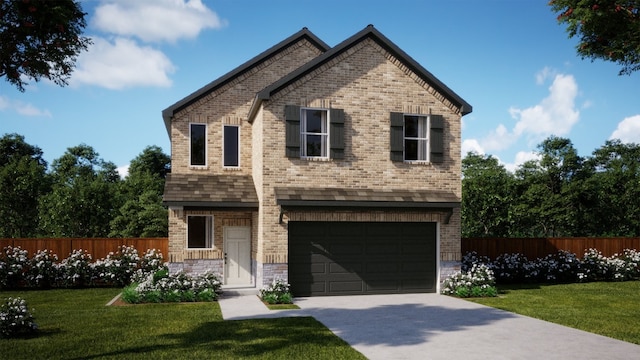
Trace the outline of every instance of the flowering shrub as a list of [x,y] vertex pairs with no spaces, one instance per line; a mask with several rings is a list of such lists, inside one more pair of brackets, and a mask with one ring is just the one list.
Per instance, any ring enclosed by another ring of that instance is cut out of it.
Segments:
[[25,274],[27,284],[31,287],[48,288],[54,285],[58,276],[58,269],[57,265],[58,260],[58,256],[51,251],[44,249],[46,250],[39,250],[30,261],[29,266]]
[[4,300],[4,302],[0,304],[0,337],[4,338],[18,336],[28,335],[37,331],[37,326],[32,315],[28,310],[27,305],[25,300],[21,298],[11,298],[11,297]]
[[501,283],[512,283],[523,282],[531,276],[531,271],[533,268],[529,266],[528,260],[524,255],[517,253],[512,254],[503,254],[497,257],[491,266],[491,267],[495,274],[497,281]]
[[28,252],[19,247],[13,247],[9,246],[4,248],[3,252],[0,253],[0,288],[14,288],[20,285],[23,280],[23,273],[29,265]]
[[443,283],[442,294],[449,295],[453,295],[464,298],[469,297],[493,297],[497,296],[497,289],[495,286],[495,279],[493,271],[487,265],[481,264],[474,264],[469,271],[461,271],[454,274],[447,278]]
[[59,281],[60,286],[65,287],[77,287],[89,285],[92,276],[90,266],[92,259],[91,255],[85,250],[80,249],[78,250],[73,250],[71,254],[58,265],[58,272],[60,276]]
[[536,276],[530,276],[530,279],[541,282],[557,282],[559,283],[574,282],[581,267],[580,262],[576,255],[567,251],[561,250],[555,254],[551,254],[541,259],[534,260],[533,265],[536,269]]
[[269,304],[292,304],[292,296],[290,292],[290,285],[281,279],[274,279],[271,284],[267,286],[260,290],[260,295],[261,299]]
[[[207,272],[200,275],[191,275],[181,272],[174,274],[169,274],[165,269],[146,274],[141,282],[132,284],[124,289],[122,295],[122,299],[129,303],[172,302],[215,301],[221,291],[221,282],[219,276],[211,272]],[[140,273],[136,273],[137,280]]]
[[126,246],[121,246],[117,252],[108,254],[106,258],[92,262],[92,256],[85,250],[75,250],[65,259],[59,262],[56,254],[48,250],[40,250],[29,260],[27,251],[17,247],[6,247],[0,254],[0,289],[23,287],[36,287],[40,288],[59,287],[108,286],[123,286],[131,283],[133,277],[137,272],[139,277],[144,277],[146,273],[153,272],[167,267],[162,260],[162,255],[157,249],[149,249],[141,258],[134,247]]
[[558,283],[596,281],[623,281],[640,279],[640,251],[625,249],[622,254],[615,254],[610,257],[605,257],[597,249],[587,249],[581,261],[575,254],[562,250],[554,254],[548,255],[543,258],[530,261],[521,254],[505,254],[498,256],[494,262],[471,251],[463,257],[463,269],[470,269],[473,265],[484,264],[495,272],[497,283],[534,282],[545,282]]

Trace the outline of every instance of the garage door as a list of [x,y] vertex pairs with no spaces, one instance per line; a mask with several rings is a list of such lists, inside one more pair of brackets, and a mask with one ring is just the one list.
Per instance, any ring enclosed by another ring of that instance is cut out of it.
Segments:
[[289,280],[293,296],[347,295],[362,294],[436,292],[436,223],[358,222],[289,222]]

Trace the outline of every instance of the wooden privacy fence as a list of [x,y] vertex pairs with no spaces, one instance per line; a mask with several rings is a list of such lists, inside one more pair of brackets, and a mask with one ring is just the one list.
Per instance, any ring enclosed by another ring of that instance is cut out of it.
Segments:
[[30,257],[34,255],[38,250],[49,250],[58,255],[59,260],[66,259],[73,250],[85,250],[91,255],[93,260],[105,258],[110,252],[117,252],[122,245],[135,247],[141,256],[149,249],[158,249],[162,254],[164,259],[167,260],[168,250],[168,238],[18,238],[14,239],[8,238],[0,238],[0,250],[8,246],[16,247],[18,246],[27,251]]
[[560,250],[565,250],[575,254],[581,259],[587,249],[593,248],[599,250],[605,256],[609,257],[617,253],[621,253],[625,249],[631,249],[640,250],[640,238],[615,237],[603,238],[581,237],[569,237],[565,238],[462,238],[462,255],[475,250],[480,255],[489,257],[493,259],[502,254],[509,253],[521,253],[531,260],[538,258],[542,258],[547,255],[556,253]]

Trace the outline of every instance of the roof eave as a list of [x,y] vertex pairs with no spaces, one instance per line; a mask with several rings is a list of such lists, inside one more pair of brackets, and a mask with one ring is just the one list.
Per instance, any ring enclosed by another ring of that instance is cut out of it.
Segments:
[[455,105],[456,105],[463,116],[472,112],[472,106],[463,99],[443,83],[416,61],[381,33],[372,25],[368,25],[367,27],[299,68],[259,92],[252,106],[250,114],[255,116],[257,109],[263,100],[268,100],[271,96],[341,53],[347,49],[358,43],[366,37],[370,37],[385,49],[391,53],[408,66],[412,71],[420,76]]
[[302,39],[306,39],[322,52],[328,51],[331,47],[305,27],[304,28],[280,42],[256,56],[217,79],[190,94],[162,111],[162,116],[170,138],[171,136],[171,121],[174,115],[179,111],[242,74],[252,68],[259,63],[264,61],[277,54],[281,50]]

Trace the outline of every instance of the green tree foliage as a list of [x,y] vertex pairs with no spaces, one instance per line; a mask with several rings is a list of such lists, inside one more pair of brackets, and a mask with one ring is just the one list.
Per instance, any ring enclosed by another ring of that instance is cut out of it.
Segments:
[[75,65],[75,61],[80,52],[86,50],[91,43],[90,39],[81,35],[86,25],[84,13],[79,2],[71,0],[0,0],[0,76],[5,76],[8,81],[23,92],[26,84],[23,76],[38,81],[42,78],[48,79],[61,86],[65,85]]
[[621,65],[620,75],[629,74],[640,69],[640,0],[551,0],[549,4],[553,12],[557,13],[559,23],[566,25],[569,37],[578,37],[577,53],[583,58],[600,59],[617,63]]
[[[608,141],[588,158],[579,157],[570,140],[551,136],[538,146],[539,159],[526,162],[515,171],[506,187],[499,186],[504,175],[500,166],[494,158],[472,154],[463,159],[463,179],[462,222],[463,236],[471,237],[494,236],[521,237],[566,236],[640,236],[640,177],[640,144],[624,144],[617,140]],[[507,223],[507,231],[498,232],[482,224],[503,224],[498,228],[503,229]],[[503,209],[499,213],[492,209]]]
[[109,223],[118,207],[116,192],[120,179],[113,163],[102,160],[92,147],[85,145],[81,145],[74,147],[68,148],[66,152],[52,163],[52,191],[40,198],[40,225],[42,234],[46,236],[61,237],[106,237],[109,233]]
[[26,143],[23,136],[16,134],[8,134],[0,138],[0,222],[0,237],[30,237],[36,235],[38,215],[38,202],[41,195],[47,191],[46,163],[42,158],[42,151],[37,147]]
[[110,237],[166,237],[168,233],[168,216],[167,211],[162,204],[162,197],[166,175],[170,170],[170,157],[162,152],[158,146],[149,146],[131,162],[128,175],[122,183],[120,192],[124,199],[123,204],[118,210],[117,214],[111,223]]
[[[511,203],[511,198],[513,182],[513,176],[491,155],[486,156],[470,153],[462,160],[463,184],[463,195],[461,209],[461,213],[463,225],[462,236],[489,236],[496,237],[509,236],[509,207],[506,205]],[[486,189],[493,189],[488,193]]]

